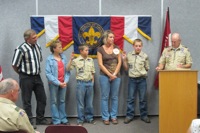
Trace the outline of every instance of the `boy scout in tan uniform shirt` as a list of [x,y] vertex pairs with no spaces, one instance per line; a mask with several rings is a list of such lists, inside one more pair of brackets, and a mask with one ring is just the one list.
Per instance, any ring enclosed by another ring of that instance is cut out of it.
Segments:
[[0,114],[0,131],[15,131],[22,130],[27,132],[28,133],[35,133],[35,132],[31,124],[30,123],[28,118],[27,115],[24,110],[16,106],[15,103],[8,99],[0,97],[0,105],[1,109]]
[[78,116],[77,119],[77,125],[82,126],[84,122],[87,122],[92,124],[96,124],[96,123],[93,118],[93,113],[94,115],[93,108],[93,101],[94,91],[93,87],[94,79],[94,75],[95,71],[93,59],[88,57],[89,49],[89,48],[86,44],[84,45],[79,46],[80,56],[75,59],[73,53],[72,53],[70,61],[67,66],[67,70],[71,70],[75,68],[76,70],[76,74],[77,84],[76,91],[77,109]]
[[177,65],[180,64],[184,65],[187,64],[192,64],[192,60],[191,55],[188,49],[189,48],[187,48],[180,44],[181,45],[177,48],[176,49],[170,46],[170,47],[164,49],[161,57],[159,61],[159,64],[161,64],[165,65],[165,70],[175,70],[177,69]]
[[78,80],[85,81],[89,81],[93,80],[93,75],[95,72],[93,59],[88,57],[85,59],[81,56],[78,57],[72,61],[72,63],[70,67],[70,71],[71,70],[75,68],[76,68],[76,79]]
[[135,114],[135,97],[138,92],[139,95],[139,102],[140,116],[141,120],[145,122],[145,123],[149,123],[151,122],[148,116],[147,105],[147,82],[146,80],[147,72],[149,69],[149,59],[147,54],[142,51],[143,45],[143,43],[141,39],[135,39],[133,45],[134,51],[127,54],[127,56],[125,52],[122,54],[123,62],[124,69],[129,72],[128,90],[127,105],[127,109],[126,116],[124,120],[125,125],[126,124],[130,123],[133,119]]
[[127,57],[129,68],[129,77],[135,78],[138,77],[146,77],[147,73],[147,70],[149,70],[149,60],[147,54],[145,54],[145,53],[141,51],[138,55],[135,52],[135,51],[128,53]]
[[179,33],[173,33],[171,37],[171,45],[173,45],[169,47],[164,49],[162,53],[162,56],[160,57],[159,64],[156,68],[157,71],[162,70],[177,70],[186,69],[190,69],[192,65],[192,59],[189,51],[188,48],[184,47],[185,46],[181,45],[181,38]]

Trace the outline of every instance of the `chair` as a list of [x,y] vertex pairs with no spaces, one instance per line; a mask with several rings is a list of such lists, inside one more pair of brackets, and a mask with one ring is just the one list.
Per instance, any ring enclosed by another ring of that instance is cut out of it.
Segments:
[[21,130],[19,131],[0,131],[0,133],[26,133],[26,132]]
[[45,130],[45,133],[88,133],[86,129],[87,128],[85,128],[81,126],[73,126],[69,125],[71,126],[65,125],[52,125],[48,126]]

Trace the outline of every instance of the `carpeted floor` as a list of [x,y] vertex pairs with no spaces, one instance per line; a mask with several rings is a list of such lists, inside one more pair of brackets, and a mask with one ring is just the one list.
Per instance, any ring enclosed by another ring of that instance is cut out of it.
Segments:
[[[104,125],[100,117],[95,117],[96,125],[89,124],[85,122],[83,126],[87,129],[88,133],[157,133],[159,132],[158,127],[158,116],[150,116],[151,122],[152,123],[148,123],[150,124],[144,122],[140,120],[140,117],[135,117],[135,119],[131,122],[129,124],[125,124],[123,123],[124,119],[124,117],[118,117],[118,122],[120,122],[116,125],[113,125],[111,122],[110,125]],[[37,129],[35,129],[41,132],[39,133],[44,133],[47,126],[41,125],[37,125]],[[76,125],[76,118],[69,118],[71,125]],[[59,132],[60,131],[56,132],[59,133]]]

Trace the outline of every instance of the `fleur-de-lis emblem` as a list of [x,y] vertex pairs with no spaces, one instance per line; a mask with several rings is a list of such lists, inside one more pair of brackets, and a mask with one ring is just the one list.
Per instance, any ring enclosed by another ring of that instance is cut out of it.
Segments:
[[84,39],[88,39],[86,41],[86,43],[90,45],[94,45],[98,43],[98,41],[94,39],[96,38],[94,37],[100,38],[101,37],[101,33],[99,32],[95,32],[94,28],[93,28],[91,25],[88,31],[89,32],[84,32],[82,35]]

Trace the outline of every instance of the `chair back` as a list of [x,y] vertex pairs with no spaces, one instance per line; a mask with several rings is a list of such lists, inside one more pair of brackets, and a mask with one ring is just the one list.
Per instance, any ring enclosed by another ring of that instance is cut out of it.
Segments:
[[70,126],[66,125],[52,125],[48,126],[45,130],[45,133],[89,133],[87,131],[84,127],[80,126],[74,126],[68,125]]
[[26,133],[26,132],[21,130],[19,131],[0,131],[0,133]]

